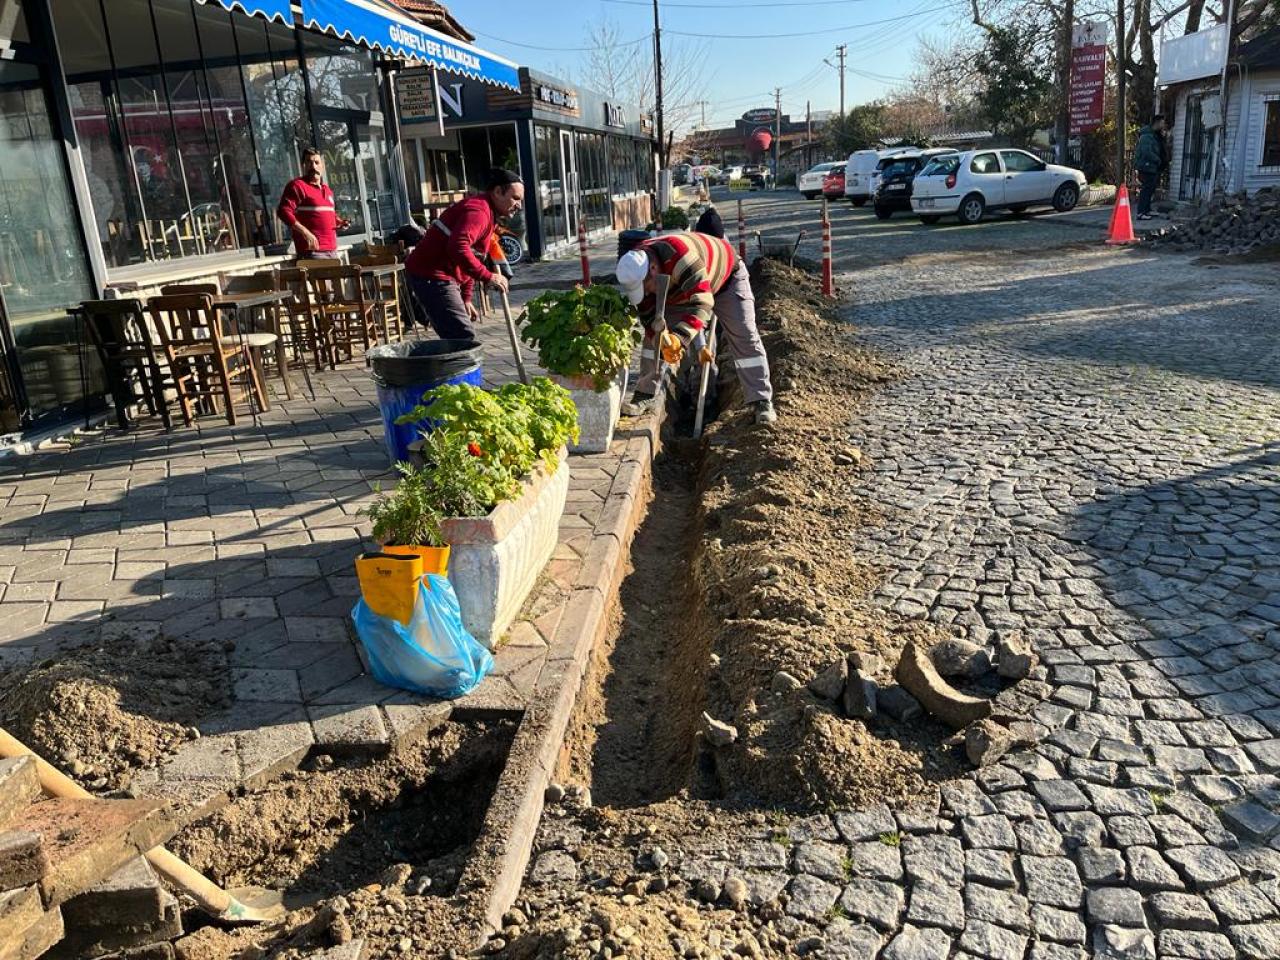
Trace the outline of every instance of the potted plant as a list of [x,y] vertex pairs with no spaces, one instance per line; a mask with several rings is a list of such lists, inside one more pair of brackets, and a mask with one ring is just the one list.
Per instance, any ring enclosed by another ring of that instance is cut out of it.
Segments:
[[567,497],[570,476],[565,446],[577,439],[577,415],[568,391],[546,378],[536,378],[531,385],[509,384],[493,392],[465,384],[440,386],[424,393],[422,404],[403,415],[406,422],[428,421],[432,427],[424,436],[421,467],[402,466],[396,489],[375,501],[366,512],[374,521],[374,538],[389,544],[385,552],[426,547],[447,548],[448,575],[458,599],[464,625],[477,640],[492,649],[513,620],[557,544],[559,523]]
[[596,285],[588,287],[575,286],[571,291],[548,291],[528,303],[522,322],[521,338],[538,349],[539,363],[568,389],[578,412],[579,442],[570,449],[574,452],[596,453],[608,451],[620,411],[626,370],[635,346],[641,339],[634,311],[625,298],[612,286]]

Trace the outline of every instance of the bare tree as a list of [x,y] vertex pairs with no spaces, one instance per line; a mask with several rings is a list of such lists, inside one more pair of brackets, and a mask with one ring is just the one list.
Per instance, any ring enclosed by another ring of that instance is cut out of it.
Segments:
[[[628,42],[623,40],[618,26],[606,17],[587,26],[585,45],[589,48],[581,74],[581,83],[597,92],[629,104],[638,105],[643,112],[652,113],[656,108],[654,53],[651,42]],[[673,141],[694,128],[707,87],[714,77],[703,68],[709,52],[709,41],[663,40],[663,80],[664,126]]]

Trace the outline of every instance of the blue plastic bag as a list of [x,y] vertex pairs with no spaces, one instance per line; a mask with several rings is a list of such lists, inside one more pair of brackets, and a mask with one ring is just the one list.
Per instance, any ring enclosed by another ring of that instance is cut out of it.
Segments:
[[467,632],[462,622],[458,600],[447,577],[426,574],[418,585],[413,615],[407,626],[392,618],[375,614],[361,597],[351,612],[357,633],[366,651],[374,678],[383,684],[443,699],[451,699],[467,694],[492,670],[494,662],[491,654]]

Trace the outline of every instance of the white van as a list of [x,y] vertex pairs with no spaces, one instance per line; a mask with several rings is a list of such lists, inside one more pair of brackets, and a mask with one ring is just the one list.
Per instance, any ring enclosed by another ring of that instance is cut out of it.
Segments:
[[848,157],[845,168],[845,197],[851,200],[854,206],[862,207],[872,198],[871,179],[880,158],[880,152],[875,150],[861,150],[853,153]]

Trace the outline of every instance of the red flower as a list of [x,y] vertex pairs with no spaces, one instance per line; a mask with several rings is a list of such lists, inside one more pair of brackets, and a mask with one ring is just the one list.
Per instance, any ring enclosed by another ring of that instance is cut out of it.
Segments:
[[478,443],[474,442],[469,442],[467,446],[468,452],[474,457],[480,457],[482,454],[482,450]]

